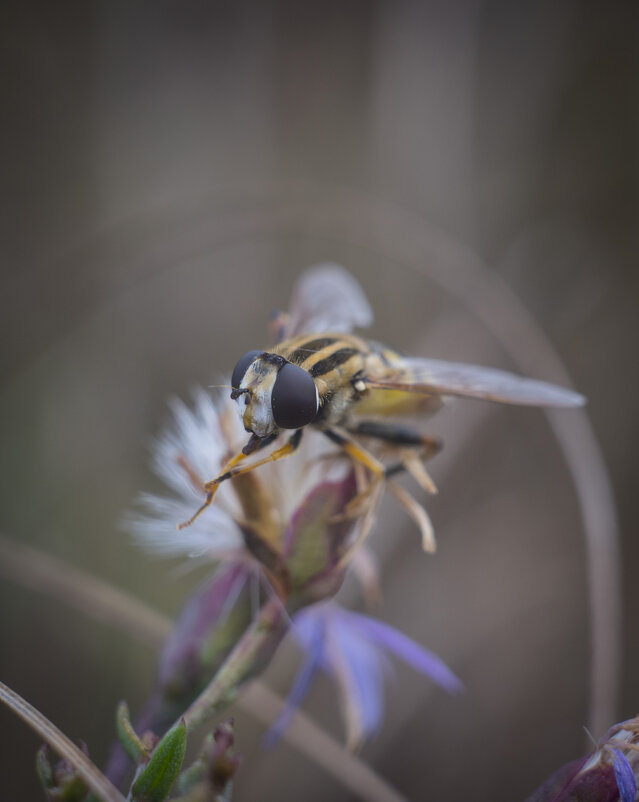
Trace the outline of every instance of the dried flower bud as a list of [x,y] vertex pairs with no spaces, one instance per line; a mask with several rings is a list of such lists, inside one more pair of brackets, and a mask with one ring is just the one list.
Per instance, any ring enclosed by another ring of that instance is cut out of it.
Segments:
[[529,797],[525,802],[619,802],[634,802],[637,794],[636,774],[639,770],[639,716],[611,728],[599,743],[598,748],[589,755],[572,761],[558,770]]

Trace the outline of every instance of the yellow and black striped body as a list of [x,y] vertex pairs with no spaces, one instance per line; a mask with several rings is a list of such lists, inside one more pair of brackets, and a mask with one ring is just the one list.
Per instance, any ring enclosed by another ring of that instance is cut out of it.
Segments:
[[418,395],[390,389],[374,389],[367,386],[367,379],[385,378],[394,373],[405,373],[400,355],[382,345],[351,335],[326,333],[328,334],[302,335],[283,341],[272,352],[301,367],[312,376],[316,384],[320,401],[320,407],[313,425],[321,428],[345,423],[351,416],[368,417],[411,414],[434,411],[441,404],[438,397],[424,394]]
[[[179,528],[190,525],[211,503],[220,484],[294,453],[300,444],[305,426],[315,427],[372,475],[371,484],[360,495],[370,494],[376,483],[407,469],[424,489],[432,493],[434,485],[420,463],[440,450],[440,442],[406,425],[404,421],[375,420],[380,418],[430,415],[442,406],[442,397],[456,396],[544,407],[582,406],[585,398],[572,391],[491,368],[439,360],[404,357],[380,344],[349,334],[321,331],[323,325],[349,328],[369,324],[373,318],[365,298],[352,278],[330,265],[298,284],[291,313],[279,316],[273,328],[276,337],[308,325],[315,333],[292,336],[268,351],[250,350],[239,359],[231,375],[231,397],[237,404],[244,428],[251,436],[241,452],[229,459],[218,475],[204,484],[207,499],[197,512]],[[420,525],[425,541],[432,545],[432,528],[423,509],[402,492],[400,499]],[[387,465],[358,443],[359,436],[381,443],[381,449],[397,449],[398,463]],[[285,443],[262,458],[244,465],[243,460],[272,444],[284,431],[292,432]],[[364,530],[373,520],[365,516]]]

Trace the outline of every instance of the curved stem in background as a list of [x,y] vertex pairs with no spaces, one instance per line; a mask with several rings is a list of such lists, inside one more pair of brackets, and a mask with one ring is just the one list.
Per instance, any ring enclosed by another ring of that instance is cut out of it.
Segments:
[[49,744],[54,751],[71,764],[93,792],[104,802],[125,802],[125,798],[98,769],[92,761],[51,722],[19,695],[0,681],[0,700],[25,722],[45,741]]
[[[153,276],[212,253],[216,249],[254,242],[272,241],[275,237],[309,235],[337,243],[354,245],[434,281],[462,303],[496,337],[516,365],[526,374],[571,385],[565,367],[536,322],[509,286],[473,252],[417,216],[363,193],[315,184],[273,182],[249,186],[234,185],[210,196],[160,206],[127,222],[116,234],[107,230],[57,268],[81,283],[102,276],[101,286],[111,289],[100,301],[108,300]],[[603,732],[616,717],[621,643],[621,601],[617,515],[611,486],[600,448],[585,410],[573,410],[568,414],[546,412],[550,426],[567,462],[579,502],[585,533],[591,628],[589,727],[593,732]],[[64,320],[54,321],[55,333],[44,327],[38,342],[29,342],[27,352],[16,353],[16,363],[5,368],[5,377],[20,368],[64,330],[68,330],[93,310],[84,307],[76,316],[67,313]],[[60,280],[58,271],[53,293],[69,285]],[[118,259],[113,259],[113,241],[118,243]],[[129,263],[121,254],[132,253]],[[85,270],[88,263],[94,266],[94,272]]]
[[[471,251],[440,232],[426,226],[418,218],[378,202],[368,209],[371,215],[363,231],[361,221],[357,220],[352,233],[356,241],[364,235],[379,239],[379,250],[387,250],[389,257],[436,282],[466,306],[495,337],[523,374],[545,378],[565,386],[573,385],[569,374],[552,344],[518,297],[501,277],[490,269]],[[603,456],[587,413],[582,409],[574,409],[568,415],[552,409],[543,411],[566,460],[577,495],[585,531],[591,628],[590,700],[588,728],[594,733],[604,732],[616,716],[620,667],[622,615],[618,524],[613,490]]]
[[[172,627],[172,621],[134,597],[108,584],[102,580],[10,538],[0,535],[0,575],[34,591],[42,593],[117,629],[154,649],[159,649]],[[301,711],[295,711],[290,727],[281,736],[292,746],[318,765],[360,798],[376,802],[406,802],[405,798],[367,765],[349,752]],[[281,712],[285,702],[259,680],[254,679],[241,692],[235,703],[245,711],[266,725],[270,725]],[[117,802],[123,802],[118,792]]]

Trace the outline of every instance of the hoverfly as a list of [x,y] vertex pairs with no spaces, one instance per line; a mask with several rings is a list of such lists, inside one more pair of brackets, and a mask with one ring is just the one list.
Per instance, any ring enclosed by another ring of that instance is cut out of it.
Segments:
[[[457,396],[539,407],[576,407],[585,403],[584,397],[572,391],[491,368],[429,359],[407,358],[386,347],[352,334],[353,327],[370,325],[373,315],[363,291],[349,273],[335,265],[320,265],[305,272],[294,287],[290,313],[276,316],[273,327],[278,344],[268,351],[252,350],[239,359],[233,371],[231,399],[236,400],[249,440],[241,452],[230,459],[218,475],[203,485],[207,497],[201,507],[180,528],[190,525],[210,505],[221,482],[296,452],[306,426],[313,426],[341,448],[353,461],[371,472],[374,484],[404,468],[409,471],[425,489],[433,491],[432,483],[421,463],[440,449],[441,443],[393,419],[411,414],[429,415],[441,407],[444,396]],[[402,453],[402,462],[388,466],[361,445],[360,437],[371,438]],[[272,444],[284,431],[293,431],[288,441],[265,457],[246,465],[239,465],[247,457]],[[409,507],[405,495],[399,500]]]

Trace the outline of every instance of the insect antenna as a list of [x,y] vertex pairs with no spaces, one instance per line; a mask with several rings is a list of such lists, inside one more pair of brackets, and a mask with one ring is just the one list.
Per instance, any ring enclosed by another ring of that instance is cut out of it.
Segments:
[[233,388],[230,396],[232,400],[235,400],[244,394],[248,394],[249,396],[253,393],[250,388]]

